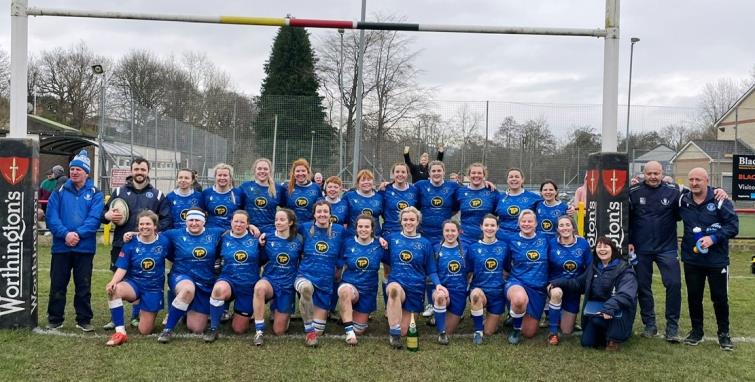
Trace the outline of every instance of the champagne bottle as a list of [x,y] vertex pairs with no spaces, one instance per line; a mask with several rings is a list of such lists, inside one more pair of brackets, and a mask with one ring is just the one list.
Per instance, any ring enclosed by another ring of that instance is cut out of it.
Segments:
[[418,343],[418,331],[413,313],[412,313],[408,332],[406,345],[408,350],[415,352],[419,350]]

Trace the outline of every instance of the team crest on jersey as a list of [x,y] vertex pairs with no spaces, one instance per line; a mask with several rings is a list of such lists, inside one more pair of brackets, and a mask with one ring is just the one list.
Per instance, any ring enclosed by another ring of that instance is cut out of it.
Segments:
[[87,194],[84,195],[84,199],[88,201],[91,201],[92,199],[92,194],[87,193]]
[[207,255],[207,251],[205,248],[197,247],[198,248],[194,248],[192,251],[193,256],[198,259],[202,259]]
[[400,261],[407,263],[412,261],[413,256],[412,252],[408,251],[409,250],[405,250],[400,252],[399,257],[402,260]]
[[151,258],[146,258],[141,261],[141,266],[142,270],[146,271],[150,271],[153,270],[156,264],[155,260]]
[[550,219],[545,219],[541,222],[541,226],[544,231],[549,231],[553,228],[553,224]]
[[708,205],[707,203],[706,209],[711,212],[715,211],[716,209],[716,208],[715,204],[711,203],[709,203]]
[[486,270],[491,271],[495,271],[498,267],[498,260],[497,260],[493,258],[489,258],[485,260],[485,266]]
[[661,200],[661,204],[664,206],[669,206],[670,204],[670,200],[667,198],[662,198]]
[[448,264],[447,268],[449,272],[450,273],[455,274],[460,272],[461,268],[461,264],[460,262],[456,260],[451,260]]
[[329,248],[329,244],[323,241],[319,241],[317,242],[316,242],[314,247],[317,252],[322,254],[327,252]]
[[538,251],[534,250],[529,250],[531,251],[527,251],[526,255],[529,260],[532,261],[538,261],[540,258],[540,254]]
[[443,205],[443,199],[439,197],[435,197],[431,199],[431,206],[436,207],[442,207]]
[[145,193],[145,196],[150,199],[154,197],[154,196],[153,192],[149,191]]
[[189,210],[187,209],[185,209],[180,212],[180,216],[181,220],[186,221],[186,218]]
[[366,208],[362,210],[361,213],[366,215],[368,216],[372,216],[373,214],[372,210]]
[[521,209],[517,206],[509,206],[507,210],[507,213],[511,216],[516,216],[519,214],[520,210]]
[[333,215],[331,215],[329,221],[330,219],[330,222],[334,224],[338,223],[338,219],[337,216]]
[[236,262],[241,263],[245,263],[248,258],[248,254],[244,251],[236,251],[233,256]]
[[409,207],[409,203],[405,201],[399,201],[396,206],[399,211],[404,209],[408,207]]
[[222,205],[221,205],[214,208],[214,214],[217,216],[226,216],[228,209],[226,206]]
[[639,204],[641,205],[645,205],[646,203],[646,198],[644,197],[640,197],[639,200]]
[[477,198],[470,200],[469,205],[473,208],[478,208],[482,206],[482,200],[478,198]]
[[355,264],[358,269],[362,270],[367,269],[367,268],[369,265],[369,259],[366,257],[360,257],[356,259]]
[[576,271],[577,267],[577,265],[575,261],[571,260],[567,261],[563,264],[563,269],[566,271],[571,273],[572,272]]
[[300,197],[295,200],[295,205],[298,207],[307,207],[309,203],[309,202],[306,198],[302,197]]
[[267,199],[263,197],[257,197],[254,202],[256,207],[261,208],[263,208],[267,206]]
[[276,260],[279,265],[283,265],[284,266],[288,264],[290,260],[290,258],[288,254],[286,253],[280,253],[276,256]]

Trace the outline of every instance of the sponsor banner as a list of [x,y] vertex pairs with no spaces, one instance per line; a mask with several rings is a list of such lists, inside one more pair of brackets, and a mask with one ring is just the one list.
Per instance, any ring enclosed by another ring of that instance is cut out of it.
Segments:
[[593,249],[599,236],[606,236],[614,242],[619,250],[621,255],[626,256],[629,223],[628,218],[629,214],[628,203],[628,164],[627,155],[622,153],[595,153],[588,156],[588,168],[585,181],[586,187],[586,211],[584,221],[585,237]]
[[734,155],[732,165],[732,187],[731,189],[733,200],[755,200],[755,155]]
[[0,139],[0,201],[0,253],[0,329],[25,327],[30,328],[36,327],[38,322],[37,245],[37,196],[36,189],[38,182],[38,143],[30,139]]

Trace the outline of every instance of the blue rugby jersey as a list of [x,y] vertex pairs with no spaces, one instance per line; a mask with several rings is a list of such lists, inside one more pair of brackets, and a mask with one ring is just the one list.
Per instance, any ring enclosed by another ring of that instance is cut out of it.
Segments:
[[289,288],[293,289],[295,278],[297,274],[302,251],[303,243],[302,237],[298,235],[290,240],[281,238],[274,232],[270,232],[266,236],[265,244],[263,249],[265,258],[268,260],[263,270],[262,276],[268,280],[274,287],[283,288]]
[[241,237],[237,237],[229,232],[222,236],[220,248],[220,255],[222,259],[222,268],[220,277],[224,278],[236,285],[247,287],[251,288],[260,278],[260,272],[262,260],[258,240],[247,231]]
[[349,190],[344,196],[348,203],[349,209],[349,224],[347,228],[349,235],[356,235],[356,220],[359,215],[364,213],[373,217],[374,221],[374,230],[375,236],[380,236],[382,231],[380,221],[380,217],[383,213],[383,198],[382,194],[376,192],[369,196],[365,196],[357,191],[355,190]]
[[318,289],[328,293],[332,292],[334,281],[334,274],[340,252],[345,230],[341,225],[335,224],[331,224],[330,228],[320,228],[311,222],[301,225],[300,234],[304,237],[302,256],[299,266],[298,275],[307,278]]
[[287,184],[282,184],[285,188],[286,198],[286,205],[289,209],[293,210],[297,218],[297,223],[300,224],[312,221],[314,214],[314,205],[322,196],[322,192],[319,186],[315,182],[310,182],[305,185],[301,185],[295,184],[293,190],[289,193]]
[[249,215],[250,223],[256,226],[262,231],[274,230],[275,215],[277,211],[277,206],[285,206],[285,191],[281,185],[275,183],[275,197],[270,196],[268,186],[258,184],[256,181],[246,181],[240,185],[239,189],[242,197],[242,207]]
[[389,245],[389,250],[384,257],[383,262],[389,264],[391,268],[387,283],[393,282],[397,282],[408,288],[416,288],[422,291],[425,285],[425,281],[428,277],[432,279],[434,284],[438,282],[437,271],[437,266],[430,242],[419,235],[412,237],[408,237],[400,233],[395,233],[390,235],[388,239]]
[[469,266],[472,273],[471,288],[480,288],[487,291],[492,291],[503,292],[505,264],[509,254],[509,248],[505,241],[497,240],[491,243],[487,243],[480,240],[470,246],[469,255]]
[[170,257],[171,244],[168,238],[164,235],[159,233],[153,242],[148,243],[142,242],[138,236],[133,239],[124,245],[115,263],[116,267],[127,271],[125,278],[134,282],[142,289],[146,291],[163,291],[165,280],[165,262],[166,258]]
[[461,216],[460,220],[462,231],[461,240],[468,245],[473,244],[482,238],[482,232],[480,226],[485,215],[495,211],[498,195],[498,191],[492,191],[486,187],[476,190],[471,189],[468,187],[459,187],[456,192],[456,198]]
[[214,187],[209,187],[202,191],[203,202],[206,208],[208,216],[206,227],[218,227],[227,230],[231,228],[231,222],[233,213],[241,207],[241,191],[237,188],[232,188],[228,191],[221,193],[215,191]]
[[342,254],[339,260],[339,267],[345,267],[342,276],[342,282],[354,285],[358,291],[376,295],[378,285],[380,264],[385,255],[385,251],[380,245],[379,241],[376,237],[368,244],[360,244],[355,237],[352,236],[344,241],[342,248]]
[[396,188],[394,184],[389,184],[381,193],[383,197],[383,216],[384,220],[382,228],[384,232],[390,233],[399,232],[402,230],[399,217],[402,210],[410,206],[417,206],[418,193],[415,185],[407,184],[406,190],[400,190]]
[[551,206],[547,205],[542,199],[536,203],[535,211],[537,219],[537,232],[553,237],[557,236],[557,223],[560,216],[566,215],[568,205],[559,200],[555,205]]
[[507,262],[510,270],[509,278],[516,280],[534,289],[544,289],[548,281],[549,266],[548,257],[549,245],[547,236],[536,233],[533,238],[526,238],[518,234],[512,237],[508,243],[510,256]]
[[460,243],[453,247],[449,247],[444,244],[440,243],[434,246],[434,252],[436,259],[439,279],[442,285],[449,290],[458,291],[466,291],[467,285],[467,276],[471,269],[471,264],[468,263],[470,250],[467,246]]
[[168,194],[166,197],[167,202],[170,206],[173,226],[171,228],[186,228],[186,215],[189,209],[196,207],[203,209],[205,209],[201,193],[191,189],[188,195],[181,195],[177,189]]
[[185,229],[173,229],[162,233],[171,240],[173,247],[173,264],[170,273],[191,276],[194,282],[202,284],[203,286],[210,287],[214,284],[215,278],[214,269],[215,261],[218,255],[218,247],[222,235],[225,229],[219,228],[205,227],[202,233],[195,235],[190,233]]
[[552,238],[549,243],[549,253],[548,257],[549,267],[549,281],[562,278],[569,279],[575,278],[580,275],[591,265],[593,256],[588,243],[583,237],[577,236],[575,242],[569,245],[563,245],[558,242],[557,238]]
[[422,214],[422,221],[420,227],[423,236],[435,244],[442,241],[442,226],[443,222],[451,218],[459,208],[456,199],[456,190],[459,189],[459,184],[455,182],[445,181],[436,187],[430,180],[421,180],[415,184],[418,194],[418,200],[417,204],[418,208]]
[[526,209],[535,210],[536,203],[542,199],[540,196],[533,192],[526,190],[517,195],[511,195],[506,192],[499,193],[495,213],[499,218],[499,232],[504,235],[508,235],[519,231],[518,224],[518,217],[520,212]]

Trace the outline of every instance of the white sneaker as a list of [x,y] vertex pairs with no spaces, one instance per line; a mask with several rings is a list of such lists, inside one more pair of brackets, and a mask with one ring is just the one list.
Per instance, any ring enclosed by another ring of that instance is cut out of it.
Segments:
[[433,306],[432,304],[428,304],[425,306],[425,310],[422,312],[422,316],[426,318],[429,317],[433,316],[434,310],[433,311]]

